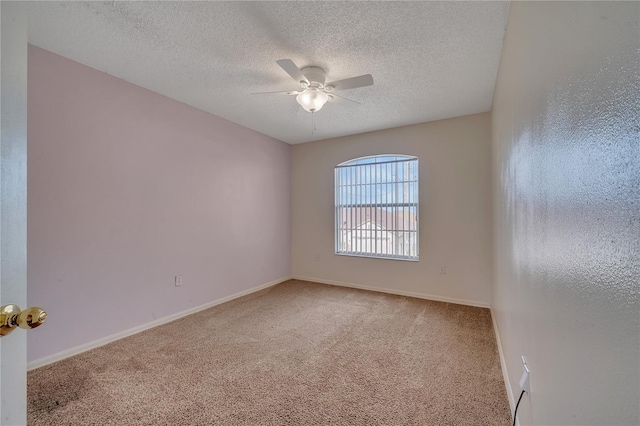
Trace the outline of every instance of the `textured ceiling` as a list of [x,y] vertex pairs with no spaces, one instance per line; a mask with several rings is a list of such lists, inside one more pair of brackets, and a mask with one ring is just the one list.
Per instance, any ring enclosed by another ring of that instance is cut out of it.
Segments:
[[[286,142],[293,144],[488,111],[491,107],[509,6],[509,2],[313,2],[33,2],[29,4],[29,42],[35,45]],[[326,69],[328,82],[369,73],[374,77],[374,86],[338,92],[362,104],[336,99],[314,115],[316,130],[312,130],[311,114],[299,109],[294,97],[283,95],[249,95],[253,92],[299,89],[298,85],[275,62],[288,57],[301,67],[313,65]]]

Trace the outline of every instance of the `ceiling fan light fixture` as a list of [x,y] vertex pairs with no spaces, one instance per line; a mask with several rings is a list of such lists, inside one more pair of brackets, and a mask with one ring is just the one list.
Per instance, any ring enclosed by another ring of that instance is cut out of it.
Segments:
[[281,59],[276,62],[284,71],[300,85],[300,90],[279,92],[271,92],[251,93],[254,94],[280,94],[285,93],[292,96],[295,95],[297,103],[306,111],[313,113],[319,111],[329,101],[333,101],[338,98],[343,99],[358,104],[360,103],[353,100],[337,94],[333,94],[334,91],[338,91],[363,87],[373,85],[373,77],[369,74],[344,79],[330,82],[325,85],[325,73],[324,69],[314,66],[309,66],[301,69],[290,59]]
[[329,96],[325,93],[317,88],[313,87],[309,87],[302,92],[296,96],[296,100],[303,109],[309,112],[316,112],[320,110],[329,99]]

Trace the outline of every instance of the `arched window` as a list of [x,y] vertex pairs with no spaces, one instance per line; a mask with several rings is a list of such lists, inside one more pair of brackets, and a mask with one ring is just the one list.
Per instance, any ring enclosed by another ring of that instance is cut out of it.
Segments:
[[410,260],[419,260],[418,225],[418,157],[395,154],[387,154],[357,158],[340,164],[335,167],[335,254]]

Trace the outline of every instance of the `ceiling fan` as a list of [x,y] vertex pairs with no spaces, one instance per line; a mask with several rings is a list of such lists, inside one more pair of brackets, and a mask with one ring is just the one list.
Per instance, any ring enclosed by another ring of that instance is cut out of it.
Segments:
[[251,93],[254,94],[280,94],[295,95],[298,103],[305,110],[312,113],[319,111],[327,101],[332,100],[336,97],[342,98],[357,103],[357,102],[334,93],[336,91],[351,89],[373,85],[373,77],[369,74],[359,76],[336,81],[325,84],[325,72],[321,67],[311,66],[300,69],[291,59],[282,59],[275,62],[300,85],[300,90],[277,92],[271,92]]

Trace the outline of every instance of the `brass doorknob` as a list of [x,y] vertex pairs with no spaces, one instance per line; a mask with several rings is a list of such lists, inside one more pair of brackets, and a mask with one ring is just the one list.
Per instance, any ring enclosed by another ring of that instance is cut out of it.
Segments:
[[28,329],[39,327],[45,320],[48,314],[41,308],[37,307],[32,307],[21,311],[17,305],[13,304],[0,306],[0,337],[7,335],[17,327]]

